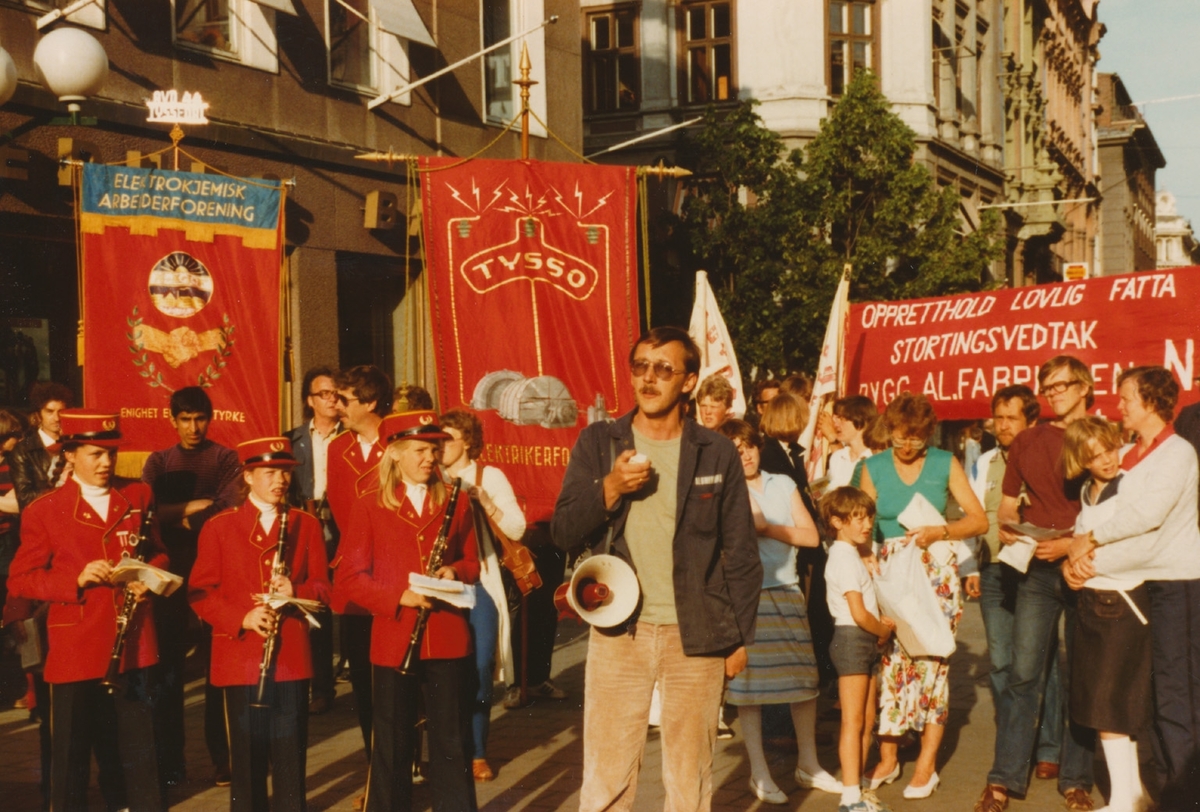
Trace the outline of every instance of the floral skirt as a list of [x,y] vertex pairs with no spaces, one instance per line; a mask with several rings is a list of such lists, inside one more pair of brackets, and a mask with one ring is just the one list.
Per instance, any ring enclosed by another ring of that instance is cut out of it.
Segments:
[[[880,709],[878,734],[884,736],[898,736],[909,730],[922,731],[926,724],[947,724],[949,705],[949,662],[947,658],[929,657],[910,658],[894,638],[882,653],[878,684]],[[964,608],[956,556],[943,565],[926,549],[921,559],[942,611],[949,621],[952,633],[956,631]],[[900,539],[888,539],[884,544],[879,557],[884,561]]]

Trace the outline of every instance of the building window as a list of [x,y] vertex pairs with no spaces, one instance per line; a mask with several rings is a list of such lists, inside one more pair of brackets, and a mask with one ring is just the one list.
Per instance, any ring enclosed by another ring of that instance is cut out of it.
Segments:
[[357,89],[372,90],[376,88],[373,67],[374,48],[372,42],[372,27],[370,23],[370,8],[368,0],[329,0],[328,7],[329,24],[328,29],[329,79],[332,84]]
[[734,97],[733,76],[733,2],[689,2],[682,5],[684,49],[684,86],[686,90],[686,104],[700,104],[728,100]]
[[[489,122],[507,124],[515,115],[513,76],[513,49],[502,47],[485,55],[485,91],[486,117]],[[510,0],[483,0],[483,42],[486,47],[501,41],[513,35]]]
[[230,0],[176,0],[175,10],[176,16],[176,42],[236,54],[235,29],[231,24],[229,4]]
[[588,49],[585,72],[585,102],[587,111],[595,113],[638,110],[640,98],[640,82],[637,40],[637,11],[633,8],[624,8],[587,15],[587,37]]
[[829,73],[828,86],[831,97],[842,95],[858,69],[875,69],[877,42],[874,2],[849,2],[845,0],[830,0],[828,7],[828,21],[827,36]]
[[276,12],[271,0],[172,0],[174,19],[174,44],[180,48],[199,51],[213,57],[272,72],[278,72],[278,50],[274,24]]

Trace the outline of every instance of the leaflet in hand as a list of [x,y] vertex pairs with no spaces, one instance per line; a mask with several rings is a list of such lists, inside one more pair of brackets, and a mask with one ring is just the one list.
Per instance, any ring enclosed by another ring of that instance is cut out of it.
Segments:
[[920,527],[935,526],[943,526],[948,523],[941,512],[921,493],[916,493],[906,507],[897,517],[897,522],[907,530],[914,530]]
[[435,578],[416,573],[410,573],[409,582],[409,588],[417,594],[442,601],[458,608],[471,609],[475,607],[475,595],[474,586],[466,584],[456,580]]
[[1052,528],[1045,528],[1029,523],[1013,523],[1005,522],[1000,525],[1005,529],[1019,536],[1024,536],[1035,542],[1045,541],[1071,535],[1072,531]]
[[[921,493],[916,493],[903,511],[898,515],[897,520],[905,529],[911,531],[921,527],[943,527],[947,525],[947,521],[940,511]],[[950,543],[939,540],[929,545],[928,549],[931,555],[943,566],[949,563],[950,559],[954,553]]]
[[1007,564],[1020,573],[1026,573],[1037,547],[1037,540],[1027,535],[1018,535],[1016,541],[1010,544],[1002,544],[998,557],[999,561]]
[[125,557],[114,568],[110,575],[110,580],[115,584],[123,584],[129,582],[140,582],[145,584],[150,591],[157,595],[165,597],[170,595],[183,584],[183,579],[179,576],[132,557]]
[[277,612],[285,606],[293,606],[301,612],[309,624],[310,628],[321,628],[314,615],[325,607],[320,601],[287,596],[277,593],[262,593],[254,595],[256,602],[267,606]]

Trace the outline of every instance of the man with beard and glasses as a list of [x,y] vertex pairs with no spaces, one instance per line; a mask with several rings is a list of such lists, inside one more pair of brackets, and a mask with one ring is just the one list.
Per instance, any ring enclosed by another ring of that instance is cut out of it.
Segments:
[[613,423],[595,423],[585,429],[574,446],[552,522],[553,540],[560,548],[603,547],[611,534],[611,553],[630,563],[637,574],[642,598],[639,611],[621,628],[591,631],[585,678],[584,723],[584,770],[579,809],[588,812],[632,804],[644,747],[653,687],[657,681],[662,696],[661,733],[666,806],[673,810],[710,810],[712,803],[712,761],[724,680],[739,673],[747,663],[746,646],[753,642],[762,574],[746,482],[739,457],[731,441],[683,417],[683,407],[698,380],[699,352],[689,335],[678,328],[660,327],[639,339],[629,358],[638,408]]
[[[1037,396],[1027,386],[1018,384],[1002,388],[992,398],[993,431],[998,446],[982,454],[968,473],[974,490],[985,510],[989,524],[988,532],[980,538],[980,605],[992,668],[989,680],[997,717],[1002,715],[1001,709],[1013,658],[1013,629],[1017,587],[1021,574],[1000,561],[1000,525],[997,515],[1002,497],[1002,484],[1007,466],[1009,449],[1018,435],[1037,423],[1040,412]],[[1059,773],[1059,755],[1062,733],[1063,709],[1058,658],[1052,656],[1047,678],[1037,742],[1035,775],[1042,780],[1056,779]]]

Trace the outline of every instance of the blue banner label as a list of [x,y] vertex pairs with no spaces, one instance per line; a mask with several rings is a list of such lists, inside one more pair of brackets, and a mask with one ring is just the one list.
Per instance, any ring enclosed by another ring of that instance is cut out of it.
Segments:
[[87,163],[83,165],[82,214],[125,217],[154,217],[203,225],[275,230],[279,223],[280,187],[268,181],[254,182],[224,176]]

